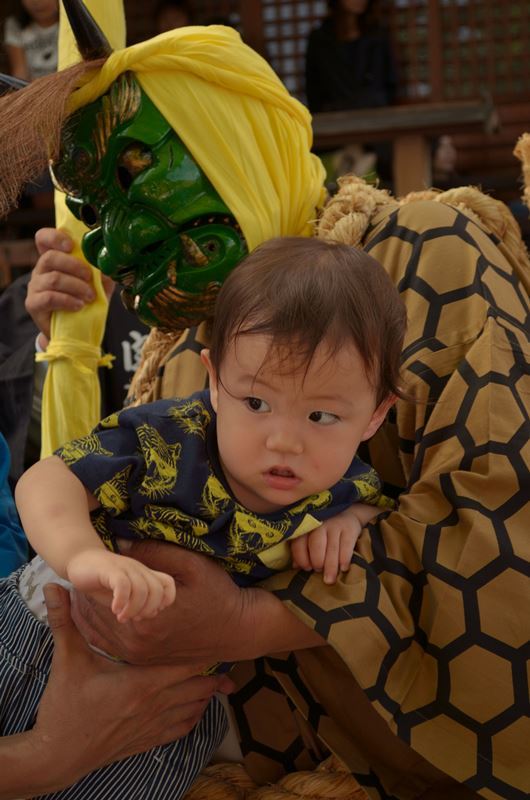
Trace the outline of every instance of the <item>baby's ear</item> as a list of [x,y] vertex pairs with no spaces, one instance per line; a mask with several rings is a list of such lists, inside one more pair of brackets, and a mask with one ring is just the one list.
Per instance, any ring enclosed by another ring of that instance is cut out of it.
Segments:
[[210,358],[210,350],[205,348],[201,350],[200,357],[203,364],[206,368],[208,373],[209,379],[210,400],[213,408],[217,413],[218,387],[217,375]]
[[375,410],[367,427],[360,441],[365,441],[373,436],[383,422],[389,410],[395,403],[397,399],[397,396],[393,394],[389,394],[379,405]]

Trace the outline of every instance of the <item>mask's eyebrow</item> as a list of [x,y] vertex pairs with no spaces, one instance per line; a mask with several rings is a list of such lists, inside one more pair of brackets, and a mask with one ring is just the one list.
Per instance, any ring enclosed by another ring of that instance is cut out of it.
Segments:
[[120,126],[126,122],[134,119],[141,105],[141,88],[130,72],[125,72],[112,84],[109,94],[101,97],[101,108],[96,114],[96,123],[92,133],[93,141],[95,145],[99,162],[105,155],[108,148],[108,143],[113,132]]

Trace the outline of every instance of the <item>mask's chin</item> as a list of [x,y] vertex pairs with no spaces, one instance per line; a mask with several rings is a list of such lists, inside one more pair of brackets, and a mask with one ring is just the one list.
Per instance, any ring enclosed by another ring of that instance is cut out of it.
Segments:
[[126,308],[137,316],[147,325],[167,332],[176,331],[195,326],[212,317],[216,299],[221,284],[212,282],[199,294],[185,292],[173,286],[167,285],[161,288],[154,295],[144,294],[135,294],[126,288],[122,288],[121,297]]

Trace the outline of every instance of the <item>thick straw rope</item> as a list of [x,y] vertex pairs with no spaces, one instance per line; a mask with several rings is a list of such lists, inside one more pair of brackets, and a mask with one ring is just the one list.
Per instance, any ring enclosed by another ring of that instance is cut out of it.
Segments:
[[341,761],[332,756],[320,765],[316,770],[292,773],[283,777],[274,785],[258,788],[240,764],[221,764],[208,767],[196,781],[184,800],[368,800],[367,795]]
[[[441,192],[434,189],[411,193],[397,201],[401,206],[420,201],[430,200],[454,207],[498,237],[509,252],[519,279],[530,294],[530,259],[517,222],[505,204],[485,194],[475,187],[465,186]],[[354,176],[347,176],[339,179],[339,191],[326,206],[318,223],[317,237],[331,239],[358,247],[363,240],[369,225],[382,207],[394,202],[388,192],[366,184],[363,180]],[[523,161],[525,180],[530,185],[530,134],[520,139],[515,152]],[[530,204],[530,187],[525,189],[525,199]]]

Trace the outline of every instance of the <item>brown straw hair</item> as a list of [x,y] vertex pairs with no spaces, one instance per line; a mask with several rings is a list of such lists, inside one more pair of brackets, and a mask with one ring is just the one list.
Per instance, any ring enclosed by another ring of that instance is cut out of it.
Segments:
[[376,391],[378,404],[390,394],[404,396],[400,386],[399,365],[406,325],[406,311],[397,290],[383,267],[369,255],[346,245],[314,239],[287,237],[273,239],[260,246],[233,270],[220,291],[213,322],[210,357],[218,376],[228,344],[239,335],[263,334],[271,337],[271,350],[297,356],[301,365],[307,369],[318,346],[325,341],[331,358],[344,345],[353,343],[362,358],[367,376]]
[[104,60],[80,63],[60,72],[37,79],[24,88],[0,97],[0,218],[6,215],[17,203],[21,191],[24,185],[44,172],[50,160],[57,157],[60,144],[61,130],[66,117],[67,101],[74,89],[81,85],[89,72],[100,67]]

